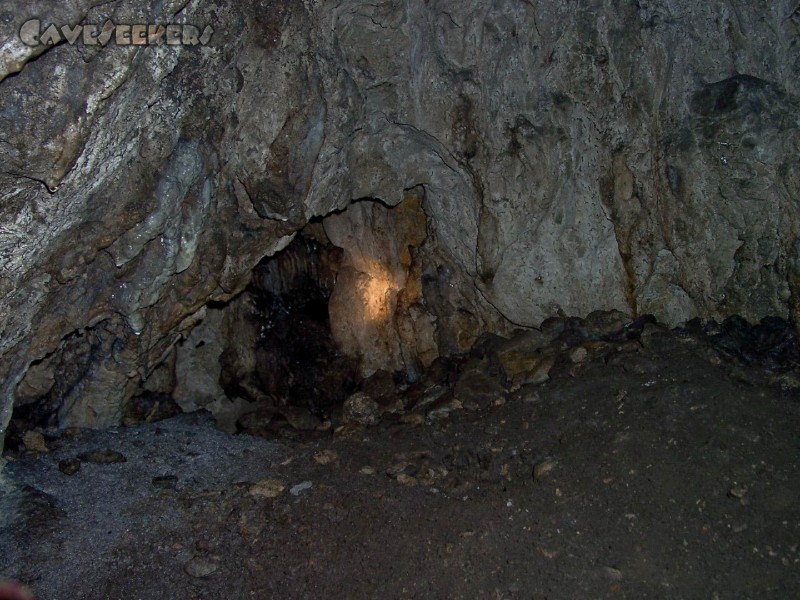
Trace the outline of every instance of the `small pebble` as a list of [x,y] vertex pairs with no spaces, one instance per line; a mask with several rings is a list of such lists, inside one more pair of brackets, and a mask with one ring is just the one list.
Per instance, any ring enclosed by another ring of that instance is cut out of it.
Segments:
[[70,459],[66,459],[59,461],[58,467],[61,472],[69,476],[73,475],[79,471],[81,467],[81,461],[77,458],[72,458]]
[[281,495],[286,488],[286,484],[280,480],[270,479],[262,479],[249,488],[248,494],[255,497],[276,498]]
[[570,359],[573,363],[581,363],[585,361],[588,355],[587,349],[583,347],[577,347],[571,351],[569,355]]
[[313,458],[316,463],[322,465],[327,465],[337,460],[339,455],[333,450],[328,449],[316,453]]
[[313,483],[310,481],[305,481],[294,486],[290,489],[290,493],[294,496],[298,496],[304,491],[309,489],[313,487]]
[[535,481],[547,475],[556,467],[557,463],[554,459],[548,458],[538,463],[534,468],[533,474]]
[[398,483],[409,486],[417,485],[418,481],[415,477],[408,475],[404,473],[400,473],[396,478]]
[[747,494],[748,491],[746,487],[742,486],[734,486],[729,492],[729,496],[733,498],[740,499],[744,498]]
[[184,567],[185,572],[189,575],[196,578],[205,578],[215,573],[218,569],[218,565],[210,560],[200,556],[196,556],[189,561],[188,561]]
[[365,429],[363,425],[356,423],[346,423],[338,427],[334,431],[334,435],[347,439],[363,439]]
[[413,465],[407,461],[403,461],[393,465],[386,470],[387,475],[391,477],[396,477],[407,469]]
[[620,581],[623,577],[623,573],[618,569],[611,567],[603,567],[603,574],[609,579],[613,581]]

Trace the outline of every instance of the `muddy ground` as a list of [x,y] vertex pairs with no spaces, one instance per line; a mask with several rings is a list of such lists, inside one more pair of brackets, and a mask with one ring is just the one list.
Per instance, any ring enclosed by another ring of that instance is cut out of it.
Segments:
[[575,599],[599,598],[778,599],[800,598],[800,394],[791,361],[781,369],[718,336],[648,328],[649,336],[562,335],[545,382],[532,359],[525,377],[509,377],[509,355],[497,363],[497,341],[488,340],[471,355],[449,365],[438,379],[400,388],[377,425],[344,424],[341,410],[318,430],[305,431],[269,414],[256,435],[222,433],[207,414],[182,415],[168,420],[102,432],[76,431],[44,436],[47,452],[11,451],[2,476],[0,575],[27,583],[39,599],[266,598],[498,598]]

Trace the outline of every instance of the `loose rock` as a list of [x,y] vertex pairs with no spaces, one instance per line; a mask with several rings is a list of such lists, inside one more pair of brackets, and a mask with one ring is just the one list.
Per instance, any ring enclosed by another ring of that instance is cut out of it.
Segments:
[[496,353],[498,358],[502,361],[505,355],[509,353],[516,353],[531,354],[540,351],[549,345],[553,338],[559,334],[562,330],[548,328],[547,330],[542,330],[532,329],[519,331],[510,339],[498,345]]
[[576,364],[584,362],[588,356],[588,352],[586,348],[582,347],[577,347],[570,352],[569,356],[571,361]]
[[739,499],[743,499],[748,493],[748,489],[744,486],[735,486],[730,489],[729,494],[731,498]]
[[204,557],[198,556],[194,556],[184,567],[184,571],[189,575],[196,578],[204,578],[214,574],[219,568],[216,563]]
[[407,461],[403,461],[394,465],[390,467],[386,470],[388,476],[396,478],[402,473],[414,465]]
[[31,452],[35,452],[44,453],[49,452],[45,442],[44,436],[39,432],[31,430],[26,432],[23,437],[23,443],[26,449]]
[[58,465],[60,471],[65,474],[69,476],[73,475],[79,471],[81,466],[81,461],[75,457],[71,459],[65,459],[60,461]]
[[557,461],[551,458],[547,458],[542,461],[535,466],[533,472],[534,480],[538,480],[547,475],[556,467]]
[[518,385],[531,384],[539,384],[549,380],[549,373],[555,362],[555,357],[553,353],[548,351],[529,353],[513,351],[505,353],[500,357],[500,361],[507,378],[513,383]]
[[122,454],[107,448],[106,449],[94,450],[77,455],[82,462],[98,464],[104,464],[123,463],[127,461],[127,458]]
[[314,456],[314,460],[317,464],[324,465],[329,464],[338,460],[338,454],[333,450],[327,449],[316,453]]
[[314,484],[310,481],[305,481],[294,486],[290,489],[290,493],[294,496],[299,496],[302,492],[312,488]]
[[427,387],[422,394],[412,405],[414,410],[418,411],[436,402],[446,395],[449,391],[447,386],[438,384]]
[[486,374],[481,368],[473,368],[462,374],[457,383],[454,390],[454,396],[466,407],[471,405],[475,405],[481,409],[485,409],[491,406],[496,399],[504,396],[505,391],[502,385],[495,379]]
[[584,321],[584,326],[590,335],[600,337],[606,337],[618,332],[624,328],[631,320],[629,315],[617,310],[612,310],[608,311],[598,310],[590,313]]
[[291,427],[300,431],[309,431],[317,429],[322,424],[320,420],[310,413],[308,409],[290,406],[279,408],[279,413],[284,417]]
[[448,417],[453,411],[463,409],[464,407],[463,403],[457,399],[452,399],[434,406],[427,414],[427,420],[434,421],[444,419]]
[[345,423],[357,423],[367,426],[377,425],[382,411],[378,403],[373,400],[370,396],[362,392],[357,392],[349,397],[345,402],[343,408],[343,419]]
[[280,480],[272,479],[263,479],[253,485],[248,492],[249,495],[258,497],[271,498],[276,498],[281,495],[286,488],[286,484]]

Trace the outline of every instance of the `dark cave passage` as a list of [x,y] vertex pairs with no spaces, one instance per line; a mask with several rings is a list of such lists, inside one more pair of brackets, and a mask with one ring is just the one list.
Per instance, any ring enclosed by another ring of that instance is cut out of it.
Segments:
[[[243,294],[238,322],[230,326],[227,344],[220,358],[222,368],[220,382],[227,396],[267,405],[307,408],[314,416],[325,418],[333,406],[340,405],[355,388],[358,375],[357,361],[343,354],[332,338],[328,305],[341,259],[341,250],[330,244],[318,223],[299,233],[286,249],[262,261],[254,270],[252,281]],[[243,330],[255,330],[255,335],[242,335]],[[250,347],[236,347],[249,342]]]

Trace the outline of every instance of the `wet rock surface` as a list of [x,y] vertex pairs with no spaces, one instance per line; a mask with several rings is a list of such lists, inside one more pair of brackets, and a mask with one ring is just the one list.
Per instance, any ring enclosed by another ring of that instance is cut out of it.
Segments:
[[[499,367],[498,348],[530,344],[530,332],[509,339],[481,340],[469,355],[436,363],[418,384],[395,387],[403,409],[382,413],[377,424],[350,423],[334,410],[329,427],[297,430],[292,437],[267,429],[261,436],[223,434],[201,413],[104,432],[79,431],[47,438],[48,454],[25,448],[13,454],[2,472],[0,572],[31,586],[40,598],[221,597],[325,597],[528,598],[790,598],[800,593],[800,463],[796,438],[800,425],[800,386],[788,385],[797,372],[787,339],[770,333],[772,347],[764,341],[762,325],[736,325],[736,347],[707,322],[703,334],[669,329],[646,319],[599,328],[572,319],[545,345],[528,348],[532,354],[551,347],[555,359],[546,381],[518,384]],[[62,461],[107,449],[125,456],[126,462],[86,462],[70,476],[58,469]],[[766,364],[746,357],[768,355],[778,346],[782,358]],[[786,328],[770,322],[769,332]]]

